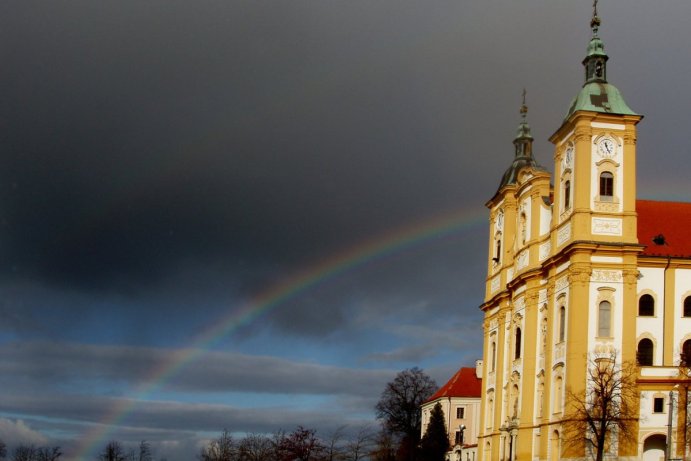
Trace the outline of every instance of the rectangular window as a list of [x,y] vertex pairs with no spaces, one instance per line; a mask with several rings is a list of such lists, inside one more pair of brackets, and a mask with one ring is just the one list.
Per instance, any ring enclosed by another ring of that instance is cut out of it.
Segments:
[[455,434],[455,445],[459,445],[461,442],[461,433],[460,431],[456,431]]
[[653,409],[654,413],[663,413],[664,411],[664,398],[659,397],[655,397],[654,400],[653,405]]
[[613,174],[610,172],[603,172],[600,176],[600,200],[605,201],[612,201],[613,195]]
[[456,418],[459,419],[464,419],[465,408],[463,407],[457,407],[456,412]]
[[564,209],[567,210],[570,208],[570,198],[571,190],[570,181],[566,180],[564,187]]

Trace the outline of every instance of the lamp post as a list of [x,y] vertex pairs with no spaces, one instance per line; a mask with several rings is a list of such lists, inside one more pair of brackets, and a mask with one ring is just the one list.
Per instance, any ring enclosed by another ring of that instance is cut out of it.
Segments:
[[459,427],[460,440],[459,441],[459,461],[462,461],[463,448],[464,438],[464,431],[466,428],[466,426],[462,424]]
[[[669,403],[668,418],[667,437],[667,441],[665,453],[665,460],[668,461],[671,459],[672,453],[672,433],[674,402],[673,403],[674,394],[673,390],[669,390]],[[674,388],[678,388],[677,384]]]

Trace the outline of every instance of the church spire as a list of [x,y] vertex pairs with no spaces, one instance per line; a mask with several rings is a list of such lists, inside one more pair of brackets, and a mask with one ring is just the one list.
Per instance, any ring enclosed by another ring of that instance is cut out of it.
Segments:
[[594,36],[597,36],[597,34],[601,21],[597,13],[597,1],[599,0],[594,0],[593,5],[593,16],[591,20],[591,27]]
[[515,157],[532,157],[532,148],[533,136],[532,138],[530,127],[527,122],[526,117],[528,112],[528,108],[526,104],[526,90],[523,88],[522,99],[522,104],[519,111],[522,119],[519,125],[516,138],[514,139],[515,151]]
[[604,45],[598,34],[601,24],[601,20],[598,14],[598,0],[594,0],[592,17],[590,23],[592,34],[588,47],[587,54],[582,63],[585,69],[585,81],[578,95],[574,98],[564,120],[567,121],[574,113],[583,110],[588,111],[626,115],[637,115],[627,105],[618,89],[607,81],[607,73],[606,64],[609,58],[604,50]]
[[534,171],[546,171],[546,169],[537,163],[533,155],[532,149],[533,139],[530,127],[526,120],[528,111],[526,103],[526,91],[524,88],[522,96],[523,98],[519,112],[521,116],[521,121],[518,127],[517,134],[513,141],[515,148],[515,156],[511,165],[505,172],[500,183],[497,193],[505,186],[516,184],[518,179],[518,173],[525,168],[531,169]]
[[601,20],[598,15],[597,8],[598,0],[594,0],[593,5],[593,15],[590,24],[592,32],[592,36],[588,48],[587,56],[583,59],[583,64],[585,68],[585,81],[584,85],[590,83],[607,83],[606,76],[606,64],[608,57],[604,50],[604,45],[598,34],[599,28],[601,24]]

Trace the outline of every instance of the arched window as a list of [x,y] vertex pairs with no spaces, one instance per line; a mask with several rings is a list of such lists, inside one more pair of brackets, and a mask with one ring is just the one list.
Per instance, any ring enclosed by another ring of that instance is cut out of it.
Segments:
[[613,173],[606,171],[601,173],[600,178],[600,199],[604,201],[611,201],[613,197]]
[[493,258],[494,262],[498,264],[501,260],[501,234],[497,234],[496,238],[495,249],[495,255]]
[[567,210],[570,208],[570,204],[571,186],[570,180],[566,180],[564,184],[564,209]]
[[522,334],[520,328],[516,328],[515,339],[515,359],[519,359],[521,356],[521,338]]
[[649,338],[644,338],[638,343],[637,358],[638,364],[642,366],[653,366],[653,343]]
[[654,298],[649,294],[645,294],[639,298],[638,315],[641,316],[654,316]]
[[682,348],[681,357],[681,365],[687,367],[691,367],[691,340],[686,340],[683,344]]
[[611,303],[608,301],[603,301],[599,303],[598,312],[598,337],[609,337],[611,333]]
[[565,307],[561,306],[559,314],[559,342],[563,342],[565,339],[565,324],[566,318]]
[[685,298],[683,308],[683,316],[686,317],[691,317],[691,296],[689,296]]

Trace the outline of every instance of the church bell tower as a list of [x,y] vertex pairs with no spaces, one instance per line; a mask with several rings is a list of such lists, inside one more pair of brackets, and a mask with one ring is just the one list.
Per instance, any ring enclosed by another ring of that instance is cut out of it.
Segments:
[[[608,56],[598,32],[601,24],[595,1],[591,23],[591,36],[583,63],[584,82],[550,141],[554,144],[554,178],[535,160],[525,100],[521,108],[522,117],[514,143],[514,157],[493,197],[486,204],[490,211],[487,275],[484,304],[484,360],[481,428],[478,451],[480,461],[584,459],[584,444],[564,444],[568,395],[586,395],[589,359],[616,355],[618,362],[636,362],[637,258],[643,248],[638,242],[636,204],[636,124],[643,118],[630,109],[619,90],[608,81]],[[635,456],[636,447],[622,443],[615,449],[620,459]]]
[[574,99],[559,129],[551,136],[550,141],[555,145],[554,226],[557,230],[553,243],[555,250],[569,243],[583,240],[636,244],[635,202],[636,198],[636,125],[642,118],[629,108],[618,89],[607,81],[607,57],[603,42],[598,35],[600,20],[595,9],[591,23],[592,35],[584,61],[585,81],[581,90]]

